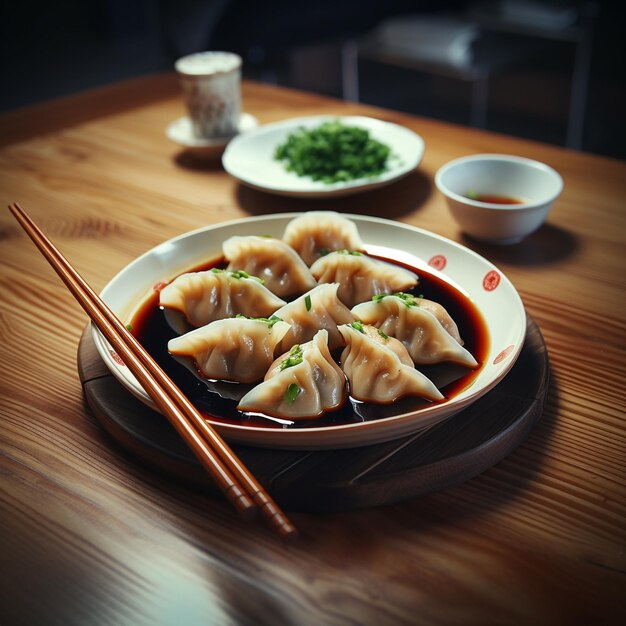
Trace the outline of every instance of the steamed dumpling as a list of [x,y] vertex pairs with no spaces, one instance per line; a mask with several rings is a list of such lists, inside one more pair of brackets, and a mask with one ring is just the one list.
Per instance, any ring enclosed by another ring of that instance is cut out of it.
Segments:
[[[358,320],[348,325],[350,328],[358,330],[365,335],[371,340],[383,345],[394,352],[399,359],[401,363],[410,367],[414,367],[414,364],[405,346],[397,339],[386,334],[381,330],[372,325],[364,324]],[[344,327],[338,327],[345,340],[345,333],[340,330]]]
[[361,324],[357,322],[350,325],[339,326],[339,331],[347,344],[341,355],[341,367],[346,375],[350,384],[350,392],[353,397],[361,401],[387,404],[406,396],[418,396],[428,400],[442,400],[443,396],[431,380],[414,368],[413,363],[404,345],[396,339],[387,335],[375,327]]
[[354,316],[365,324],[374,325],[385,333],[398,339],[404,344],[416,365],[423,365],[450,362],[473,368],[478,365],[476,359],[451,336],[445,329],[433,313],[419,305],[419,299],[407,294],[394,294],[376,298],[358,305],[351,310]]
[[237,317],[216,321],[168,341],[168,351],[196,374],[206,379],[233,381],[245,383],[255,382],[261,380],[274,360],[275,348],[290,328],[288,323],[275,319],[250,319],[242,317]]
[[456,323],[445,308],[439,303],[423,298],[417,298],[416,301],[422,309],[429,311],[435,316],[445,329],[460,345],[464,345],[464,342],[461,337]]
[[228,270],[242,270],[263,280],[266,287],[277,296],[282,297],[304,293],[315,286],[316,282],[308,267],[293,248],[282,241],[273,238],[256,236],[234,236],[223,242],[223,250],[225,258],[229,262]]
[[343,341],[337,329],[338,325],[352,322],[355,318],[351,312],[337,297],[338,284],[323,284],[316,287],[300,297],[277,310],[274,314],[290,324],[290,328],[279,346],[279,350],[285,351],[295,344],[301,344],[312,339],[318,330],[325,329],[328,333],[328,342],[331,350],[343,345]]
[[190,328],[202,326],[216,320],[235,316],[239,314],[258,317],[267,317],[286,303],[264,286],[260,280],[243,272],[229,272],[215,268],[211,270],[182,274],[161,290],[159,296],[159,303],[164,309],[168,322],[179,333],[187,332]]
[[354,222],[336,212],[330,211],[311,211],[294,219],[288,223],[283,236],[283,240],[298,252],[306,264],[310,266],[315,260],[329,252],[343,249],[362,250],[364,246]]
[[344,250],[331,253],[317,260],[311,267],[311,272],[319,283],[340,283],[338,294],[340,300],[350,307],[370,299],[374,296],[385,293],[402,291],[414,287],[418,282],[417,276],[412,272],[357,252]]
[[347,394],[345,377],[342,371],[332,358],[327,344],[328,334],[326,330],[319,330],[311,341],[294,347],[275,361],[265,376],[264,381],[252,389],[242,398],[237,407],[240,411],[265,413],[272,416],[296,419],[317,418],[327,411],[337,409],[345,403]]

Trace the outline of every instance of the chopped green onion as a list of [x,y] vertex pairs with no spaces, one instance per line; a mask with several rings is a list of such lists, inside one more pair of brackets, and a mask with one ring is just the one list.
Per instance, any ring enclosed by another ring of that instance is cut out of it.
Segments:
[[349,324],[351,327],[360,332],[364,334],[365,334],[365,329],[364,331],[363,323],[357,320]]
[[387,163],[391,153],[390,147],[372,138],[368,130],[355,126],[344,125],[339,119],[325,122],[316,128],[308,129],[301,127],[289,135],[283,143],[277,146],[274,156],[276,160],[285,162],[286,169],[301,177],[305,176],[328,184],[378,176],[388,169]]
[[287,388],[285,392],[284,397],[285,401],[290,404],[293,404],[298,396],[302,391],[300,387],[295,383],[291,383]]
[[233,278],[238,279],[250,279],[255,280],[260,283],[264,285],[264,280],[260,278],[249,274],[243,270],[237,270],[230,273]]
[[385,340],[388,340],[389,338],[389,337],[385,332],[380,329],[377,329],[378,334]]
[[267,319],[267,323],[269,324],[270,328],[278,322],[283,321],[283,319],[276,315],[272,315],[268,318]]
[[[265,282],[264,280],[258,277],[250,275],[246,271],[242,270],[236,270],[234,271],[230,271],[229,274],[232,278],[237,279],[242,279],[242,278],[255,280],[263,285]],[[212,268],[211,273],[218,274],[228,271],[223,269],[217,268]]]
[[307,311],[310,311],[311,309],[311,299],[310,295],[306,295],[305,298],[305,306]]
[[287,368],[295,366],[303,362],[303,351],[300,345],[296,343],[291,349],[287,357],[281,362],[280,367],[280,371],[284,371]]
[[133,327],[132,324],[128,324],[125,326],[128,331],[131,332],[133,331]]
[[408,293],[402,292],[395,292],[397,293],[390,294],[386,293],[378,294],[372,297],[372,301],[376,302],[380,302],[386,297],[390,295],[397,297],[402,300],[407,307],[419,306],[419,304],[416,300],[414,295]]
[[407,307],[419,306],[415,299],[415,297],[411,294],[403,292],[397,292],[393,294],[393,295],[401,299]]
[[262,322],[268,324],[269,328],[272,328],[278,321],[284,321],[279,316],[273,315],[268,318],[264,317],[253,317],[238,313],[235,317],[240,318],[252,320]]
[[341,249],[336,251],[338,254],[354,256],[362,256],[362,253],[358,251],[354,250]]

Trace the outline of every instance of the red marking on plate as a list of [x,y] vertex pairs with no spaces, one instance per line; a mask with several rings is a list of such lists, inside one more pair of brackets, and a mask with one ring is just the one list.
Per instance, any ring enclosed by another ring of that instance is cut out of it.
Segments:
[[109,350],[110,355],[117,365],[124,367],[125,367],[125,363],[124,362],[118,354],[113,350]]
[[160,292],[163,288],[167,286],[167,283],[162,281],[159,281],[153,285],[153,290],[157,292]]
[[491,291],[495,290],[498,286],[500,282],[501,278],[500,274],[494,270],[490,270],[485,276],[483,280],[483,288],[487,291]]
[[447,258],[443,255],[435,255],[428,261],[428,265],[438,270],[443,270],[447,264]]
[[510,345],[499,353],[495,358],[493,362],[494,365],[499,363],[506,359],[513,351],[515,346],[511,345]]

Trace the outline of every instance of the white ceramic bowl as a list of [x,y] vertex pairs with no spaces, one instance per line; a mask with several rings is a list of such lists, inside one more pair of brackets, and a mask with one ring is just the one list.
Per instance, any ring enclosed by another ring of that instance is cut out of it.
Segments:
[[[449,400],[414,411],[393,410],[387,417],[340,425],[304,428],[275,428],[211,421],[221,434],[234,442],[265,447],[305,449],[340,448],[364,445],[390,440],[430,427],[473,403],[500,382],[515,362],[523,346],[526,329],[526,316],[522,302],[514,287],[502,272],[487,260],[463,246],[432,233],[408,225],[379,218],[343,214],[356,224],[368,252],[387,258],[394,258],[419,271],[436,275],[463,293],[472,301],[484,320],[488,336],[488,348],[481,371],[468,387]],[[221,256],[223,240],[235,235],[264,234],[281,237],[288,222],[301,214],[293,213],[245,218],[206,227],[164,242],[129,264],[102,291],[102,297],[125,323],[131,320],[133,312],[151,292],[155,283],[169,279],[184,271]],[[94,338],[98,352],[115,377],[132,393],[147,404],[153,406],[152,401],[100,333],[94,329]]]
[[[521,157],[493,154],[480,154],[461,158],[451,161],[439,169],[435,177],[436,186],[445,197],[452,215],[465,233],[479,240],[499,244],[509,244],[518,242],[539,228],[545,220],[554,201],[562,191],[563,183],[561,176],[552,168],[540,162]],[[471,199],[468,195],[477,196],[502,196],[521,200],[520,204],[498,204]]]

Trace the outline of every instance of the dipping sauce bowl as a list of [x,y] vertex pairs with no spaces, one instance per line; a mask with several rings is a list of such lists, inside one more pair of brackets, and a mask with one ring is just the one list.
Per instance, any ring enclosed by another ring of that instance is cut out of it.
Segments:
[[445,196],[451,214],[465,233],[478,240],[503,245],[516,243],[539,228],[545,220],[552,205],[563,189],[563,179],[554,169],[543,163],[522,157],[494,154],[481,154],[456,159],[441,167],[436,173],[435,183],[440,192]]

